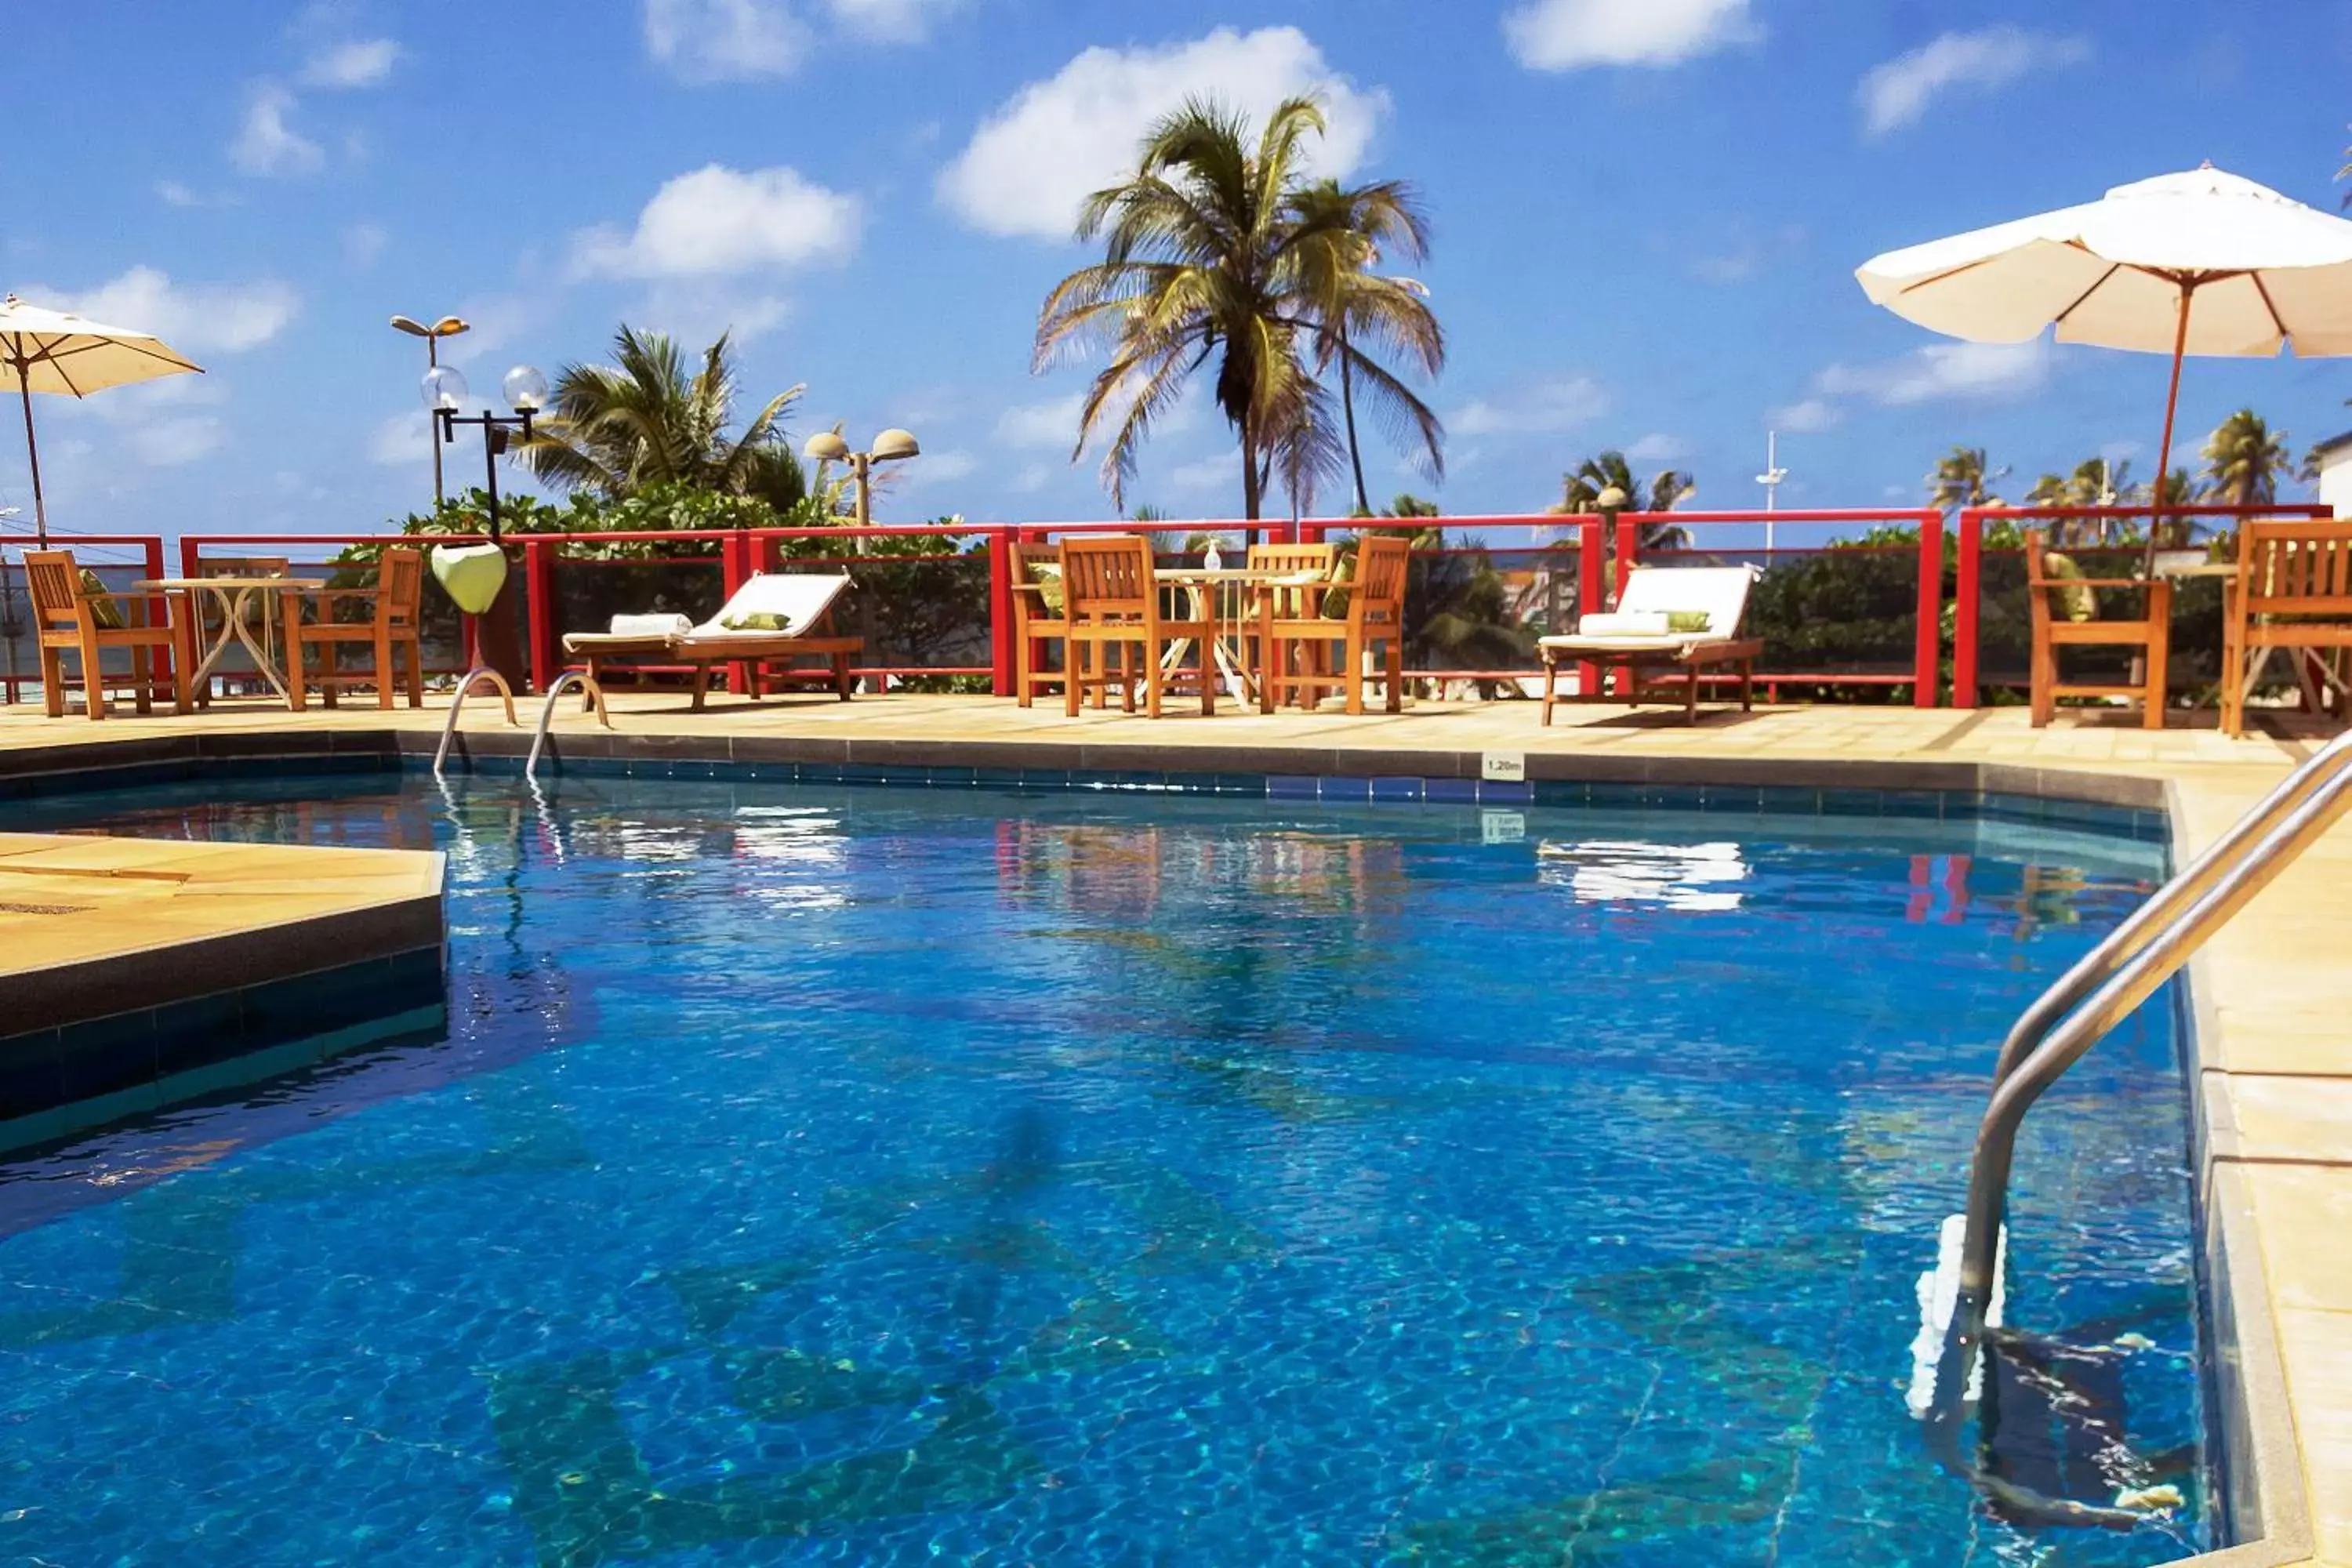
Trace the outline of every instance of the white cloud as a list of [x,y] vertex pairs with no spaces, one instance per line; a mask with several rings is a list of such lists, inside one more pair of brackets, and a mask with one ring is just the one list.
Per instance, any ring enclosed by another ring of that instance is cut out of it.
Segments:
[[864,40],[894,43],[919,42],[927,37],[936,18],[961,8],[964,0],[826,0],[827,8],[843,31]]
[[1837,424],[1842,416],[1838,409],[1824,398],[1814,397],[1767,410],[1767,423],[1773,430],[1794,433],[1811,433],[1824,430]]
[[978,470],[978,458],[971,453],[957,449],[932,452],[928,451],[911,461],[897,466],[896,476],[906,489],[913,491],[962,480]]
[[233,194],[205,195],[178,181],[162,180],[154,187],[155,195],[169,206],[184,209],[227,207],[238,205],[239,198]]
[[1864,76],[1857,89],[1866,134],[1875,137],[1917,121],[1937,95],[1958,86],[1992,91],[2032,71],[2065,68],[2089,59],[2093,49],[2088,38],[2032,32],[2007,24],[1970,32],[1945,32],[1923,47],[1874,67]]
[[420,471],[430,466],[433,434],[430,416],[421,406],[413,412],[392,416],[382,421],[370,435],[366,450],[370,462],[387,467],[412,467]]
[[2039,339],[2021,343],[1941,343],[1926,346],[1896,360],[1858,366],[1832,363],[1815,376],[1814,392],[1824,397],[1860,396],[1885,405],[1906,405],[1951,397],[1998,398],[2031,392],[2046,379],[2050,359],[2045,342]]
[[747,292],[701,280],[657,283],[646,300],[629,313],[631,319],[689,344],[710,342],[724,331],[738,349],[779,325],[790,315],[790,302],[778,295],[757,291]]
[[131,453],[138,461],[149,467],[173,467],[195,461],[215,452],[226,441],[227,430],[224,421],[208,416],[185,416],[145,422],[131,428],[125,438]]
[[27,289],[27,298],[55,298],[58,307],[104,324],[152,332],[183,353],[236,353],[260,345],[278,335],[299,313],[299,298],[289,286],[273,279],[241,285],[176,285],[160,269],[138,265],[100,287],[80,293],[54,295],[37,287]]
[[309,86],[329,89],[351,89],[375,86],[386,79],[404,53],[399,44],[388,37],[344,42],[321,49],[310,58],[299,77]]
[[580,274],[637,279],[714,278],[846,257],[856,247],[862,215],[857,198],[812,184],[788,166],[740,172],[716,163],[667,181],[641,211],[633,232],[624,235],[609,225],[587,231],[575,237],[574,268]]
[[1319,49],[1298,28],[1276,26],[1244,35],[1224,26],[1194,42],[1120,50],[1097,46],[1078,54],[1052,77],[1025,86],[989,118],[938,178],[939,197],[971,226],[988,234],[1068,239],[1084,197],[1117,182],[1135,166],[1137,146],[1152,123],[1195,97],[1212,97],[1258,120],[1286,98],[1310,93],[1320,97],[1329,123],[1327,134],[1308,153],[1318,173],[1343,178],[1360,163],[1390,100],[1383,90],[1360,89],[1330,68]]
[[1725,47],[1759,39],[1762,31],[1749,14],[1748,0],[1532,0],[1504,16],[1502,27],[1512,54],[1524,67],[1557,73],[1593,66],[1672,66]]
[[345,227],[341,236],[346,262],[357,269],[370,267],[381,255],[390,237],[383,226],[374,223],[362,222]]
[[297,102],[293,93],[277,83],[263,83],[253,90],[243,124],[228,153],[234,165],[248,174],[275,177],[297,176],[315,173],[325,164],[325,153],[319,144],[297,133],[287,121]]
[[1070,448],[1075,445],[1087,395],[1075,392],[1065,397],[1005,408],[995,424],[995,439],[1002,445],[1027,448]]
[[1693,447],[1682,437],[1662,433],[1654,433],[1641,437],[1624,448],[1624,455],[1629,460],[1636,462],[1674,462],[1692,456]]
[[1166,479],[1171,488],[1181,491],[1200,491],[1230,487],[1236,494],[1240,490],[1241,478],[1238,455],[1227,454],[1208,457],[1178,466],[1168,472]]
[[1444,416],[1449,434],[1467,438],[1498,435],[1560,433],[1588,422],[1606,410],[1609,399],[1603,388],[1591,377],[1582,375],[1544,382],[1504,399],[1478,399]]
[[807,26],[780,0],[645,0],[644,32],[648,53],[680,79],[695,83],[754,80],[788,75],[800,65],[810,43]]

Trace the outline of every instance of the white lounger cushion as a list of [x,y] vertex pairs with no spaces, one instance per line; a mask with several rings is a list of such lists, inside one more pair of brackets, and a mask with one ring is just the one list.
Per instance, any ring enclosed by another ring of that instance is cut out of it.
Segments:
[[[745,582],[714,617],[696,626],[684,616],[616,616],[608,633],[570,633],[562,638],[566,651],[620,653],[675,649],[699,637],[735,639],[772,636],[781,640],[807,636],[850,583],[847,574],[775,574],[756,575]],[[730,630],[721,624],[726,617],[744,614],[774,614],[782,618],[784,630],[774,632]],[[648,631],[623,631],[622,622],[660,622]]]
[[[1615,612],[1581,616],[1577,635],[1541,637],[1539,646],[1557,648],[1626,649],[1673,648],[1704,641],[1730,640],[1738,636],[1748,592],[1757,574],[1753,567],[1636,567],[1630,573]],[[1704,612],[1709,617],[1704,632],[1669,632],[1664,619],[1670,613]]]

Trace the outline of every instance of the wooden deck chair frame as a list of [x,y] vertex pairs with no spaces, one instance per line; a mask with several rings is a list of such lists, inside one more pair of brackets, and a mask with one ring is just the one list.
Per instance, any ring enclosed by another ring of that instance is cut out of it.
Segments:
[[[404,687],[410,708],[422,708],[421,622],[424,566],[423,551],[407,545],[383,549],[379,557],[377,584],[373,587],[286,592],[283,595],[289,705],[294,711],[305,710],[310,691],[317,688],[328,708],[333,708],[342,687],[373,685],[381,710],[395,707],[395,692]],[[345,671],[337,663],[339,649],[352,644],[373,648],[373,661],[367,669]],[[340,622],[331,618],[337,602],[370,603],[373,613],[365,621]],[[304,598],[319,601],[319,619],[306,623],[299,611]],[[322,651],[320,670],[314,675],[306,668],[306,651],[314,647]]]
[[[2030,672],[2030,721],[2034,729],[2048,726],[2060,699],[2130,697],[2142,703],[2144,729],[2161,730],[2165,721],[2172,583],[2167,579],[2101,578],[2052,575],[2048,566],[2049,551],[2042,530],[2024,531],[2032,644]],[[2127,647],[2138,655],[2144,678],[2138,684],[2066,682],[2059,665],[2059,649],[2078,647]],[[2134,620],[2071,620],[2059,608],[2062,596],[2073,590],[2138,590],[2146,595],[2145,616]]]
[[[1264,666],[1260,678],[1261,711],[1269,712],[1286,698],[1311,707],[1324,689],[1342,692],[1346,712],[1356,716],[1365,712],[1366,656],[1376,644],[1382,649],[1386,712],[1402,711],[1404,607],[1410,564],[1411,541],[1398,537],[1366,535],[1358,540],[1352,575],[1347,582],[1328,584],[1318,597],[1317,615],[1287,618],[1276,616],[1274,597],[1265,600],[1257,627]],[[1329,615],[1329,599],[1343,590],[1348,596],[1344,615]],[[1337,668],[1324,668],[1327,655],[1335,647],[1339,651]]]
[[[1066,715],[1077,717],[1085,692],[1119,689],[1123,711],[1134,712],[1136,685],[1143,685],[1147,716],[1161,717],[1163,694],[1172,686],[1188,683],[1198,686],[1203,715],[1214,713],[1215,668],[1210,642],[1215,632],[1213,621],[1165,615],[1150,540],[1133,534],[1066,539],[1060,547],[1064,573],[1066,665],[1064,685]],[[1197,667],[1170,669],[1165,658],[1172,643],[1191,640],[1200,654]]]
[[[147,596],[89,591],[71,550],[26,550],[23,554],[34,618],[46,712],[50,719],[65,717],[64,654],[78,656],[88,718],[100,721],[109,715],[102,656],[110,647],[130,650],[135,711],[148,714],[163,682],[168,679],[176,713],[190,711],[187,675],[194,664],[185,626],[168,620],[162,626],[150,625]],[[108,617],[121,620],[121,626],[101,625]],[[111,613],[100,607],[107,603],[118,606]]]
[[2347,694],[2345,679],[2333,662],[2352,646],[2352,521],[2253,518],[2240,524],[2236,574],[2226,582],[2221,726],[2230,735],[2242,734],[2246,706],[2265,668],[2275,654],[2288,651],[2307,702],[2321,705],[2323,684],[2341,703]]

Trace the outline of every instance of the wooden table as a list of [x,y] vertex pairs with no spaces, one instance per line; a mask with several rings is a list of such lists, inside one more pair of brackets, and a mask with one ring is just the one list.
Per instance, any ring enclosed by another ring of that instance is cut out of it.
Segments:
[[[1250,668],[1241,637],[1245,631],[1241,605],[1244,595],[1223,592],[1230,587],[1307,588],[1326,581],[1321,574],[1244,567],[1179,567],[1155,569],[1154,578],[1160,585],[1187,592],[1193,604],[1192,618],[1209,621],[1213,628],[1209,647],[1203,650],[1203,665],[1213,664],[1224,677],[1229,693],[1244,702],[1255,701],[1255,674]],[[1163,668],[1175,668],[1190,647],[1190,637],[1173,641],[1163,659]]]
[[[202,619],[197,612],[201,595],[211,595],[222,608],[222,627],[192,672],[189,684],[192,693],[210,679],[217,664],[234,642],[242,644],[254,661],[257,672],[291,704],[283,671],[269,651],[273,608],[282,596],[323,590],[328,584],[322,580],[274,575],[267,576],[169,577],[140,581],[131,585],[137,591],[178,595],[183,599],[191,644],[201,632]],[[262,640],[257,643],[247,623],[247,611],[258,595]]]

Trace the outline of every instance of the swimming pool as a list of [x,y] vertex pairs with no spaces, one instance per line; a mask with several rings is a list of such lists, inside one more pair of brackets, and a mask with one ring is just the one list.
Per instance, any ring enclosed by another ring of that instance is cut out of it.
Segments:
[[2147,1563],[2204,1546],[2183,1096],[2168,1014],[2150,1007],[2073,1073],[2029,1123],[2012,1210],[2011,1320],[2104,1346],[2098,1400],[2187,1505],[2129,1533],[2026,1529],[1989,1517],[1927,1457],[1904,1405],[1917,1276],[1958,1197],[1996,1042],[2019,1008],[2160,874],[2151,846],[1991,824],[573,780],[541,804],[510,779],[458,787],[366,779],[192,786],[12,806],[9,825],[448,848],[450,1037],[365,1052],[237,1098],[118,1128],[0,1170],[0,1556],[25,1562],[845,1563]]

